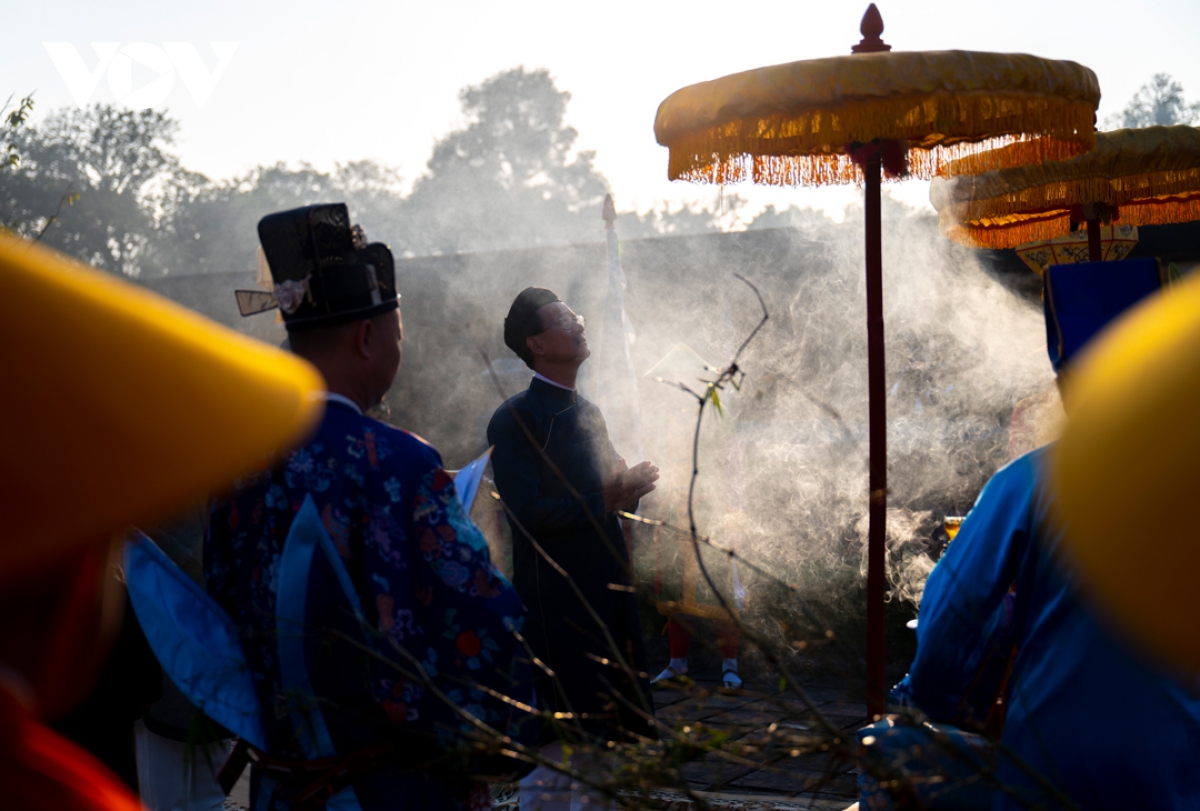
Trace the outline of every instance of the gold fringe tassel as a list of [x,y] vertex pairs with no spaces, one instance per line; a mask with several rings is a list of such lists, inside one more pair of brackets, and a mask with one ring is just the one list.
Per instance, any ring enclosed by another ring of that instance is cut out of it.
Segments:
[[[939,216],[939,229],[944,236],[969,247],[993,249],[1013,248],[1026,243],[1060,237],[1070,232],[1070,216],[1067,210],[965,223],[952,217],[945,208]],[[1177,197],[1139,201],[1123,205],[1119,209],[1119,215],[1113,224],[1138,226],[1182,223],[1200,221],[1200,195],[1192,197]]]
[[[1072,204],[1091,203],[1103,203],[1120,207],[1138,203],[1149,198],[1159,198],[1200,194],[1200,168],[1180,171],[1157,172],[1110,179],[1105,177],[1089,177],[1076,180],[1056,180],[990,197],[951,204],[945,207],[958,219],[968,222],[1001,218],[1033,212],[1070,208]],[[971,196],[972,178],[959,179],[955,195],[963,198]]]
[[861,182],[861,172],[844,153],[848,143],[895,138],[909,143],[910,173],[925,180],[946,171],[979,172],[1049,160],[1063,160],[1090,150],[1094,144],[1093,107],[1090,103],[1030,94],[959,93],[912,96],[857,102],[830,109],[818,109],[729,122],[683,136],[669,144],[669,178],[725,185],[748,179],[768,185],[816,185]]

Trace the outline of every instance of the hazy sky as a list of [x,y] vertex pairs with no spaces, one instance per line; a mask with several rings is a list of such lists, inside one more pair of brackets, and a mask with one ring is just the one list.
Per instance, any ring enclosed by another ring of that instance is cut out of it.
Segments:
[[[74,102],[43,42],[73,42],[88,69],[98,64],[91,42],[192,42],[209,69],[217,63],[210,42],[237,42],[237,48],[202,109],[177,77],[163,105],[183,124],[179,148],[186,166],[218,178],[240,173],[260,163],[307,161],[325,169],[335,162],[369,158],[398,167],[410,181],[421,173],[434,141],[461,121],[456,91],[512,66],[546,67],[572,96],[567,119],[580,131],[579,147],[593,150],[621,208],[645,208],[660,200],[714,199],[715,189],[666,181],[666,150],[656,144],[651,127],[659,101],[682,86],[763,65],[843,54],[859,39],[858,26],[866,1],[766,0],[672,2],[615,0],[585,4],[526,0],[522,2],[310,2],[303,0],[61,2],[45,6],[6,0],[0,37],[0,98],[35,90],[39,113]],[[1101,119],[1123,107],[1135,90],[1155,72],[1168,72],[1183,84],[1188,100],[1200,99],[1200,0],[1169,0],[1061,2],[1054,0],[880,0],[886,39],[896,50],[961,49],[1026,53],[1080,62],[1097,72],[1102,87]],[[859,194],[852,189],[781,190],[730,186],[759,206],[766,203],[810,205],[837,212]],[[927,184],[909,181],[895,189],[903,200],[924,202]],[[115,100],[106,74],[90,97],[93,102]],[[134,70],[133,90],[156,74]]]

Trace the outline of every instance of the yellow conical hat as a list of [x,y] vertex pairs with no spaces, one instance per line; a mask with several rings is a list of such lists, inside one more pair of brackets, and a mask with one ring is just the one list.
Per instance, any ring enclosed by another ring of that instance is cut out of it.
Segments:
[[1200,593],[1194,582],[1200,567],[1200,530],[1195,511],[1200,471],[1200,280],[1199,276],[1146,300],[1110,328],[1080,357],[1067,381],[1065,402],[1070,421],[1054,452],[1054,476],[1069,555],[1077,565],[1085,585],[1098,596],[1114,618],[1167,661],[1200,673]]
[[318,372],[302,360],[231,331],[144,290],[16,237],[0,235],[0,369],[4,382],[0,411],[0,570],[10,574],[58,557],[77,544],[99,540],[128,525],[159,519],[231,484],[234,479],[264,465],[273,453],[301,440],[321,417],[323,383]]

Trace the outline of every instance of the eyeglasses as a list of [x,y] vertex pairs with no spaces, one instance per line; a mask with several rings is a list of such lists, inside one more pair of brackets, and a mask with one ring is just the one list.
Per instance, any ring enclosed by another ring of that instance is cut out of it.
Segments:
[[551,327],[555,326],[564,331],[571,331],[576,323],[582,328],[585,328],[585,316],[574,313],[568,315],[564,315],[546,325],[538,334],[547,330]]

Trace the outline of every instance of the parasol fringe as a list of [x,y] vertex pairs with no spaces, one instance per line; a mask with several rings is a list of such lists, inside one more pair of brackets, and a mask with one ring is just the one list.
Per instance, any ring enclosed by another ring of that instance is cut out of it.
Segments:
[[1072,204],[1087,203],[1101,203],[1122,208],[1128,205],[1158,198],[1190,197],[1200,189],[1200,168],[1183,170],[1146,173],[1141,175],[1109,179],[1105,177],[1090,177],[1073,180],[1061,180],[1016,190],[993,197],[950,204],[944,207],[953,216],[966,223],[1000,219],[1028,212],[1068,209]]
[[[1019,217],[996,218],[985,222],[963,223],[944,210],[939,215],[939,229],[943,235],[960,244],[976,248],[997,249],[1012,248],[1030,242],[1052,239],[1070,233],[1070,213],[1065,210],[1047,212]],[[1115,224],[1140,226],[1184,223],[1200,220],[1200,196],[1190,198],[1172,197],[1134,201],[1120,206]]]
[[819,185],[827,183],[861,182],[861,173],[845,153],[848,144],[879,139],[908,140],[910,173],[925,180],[946,172],[974,173],[1049,160],[1064,160],[1092,149],[1094,105],[1088,102],[1030,94],[961,93],[952,95],[934,93],[843,105],[834,110],[811,109],[801,113],[779,113],[766,117],[733,121],[687,134],[670,143],[668,178],[719,184],[733,183],[748,179],[770,185]]

